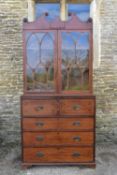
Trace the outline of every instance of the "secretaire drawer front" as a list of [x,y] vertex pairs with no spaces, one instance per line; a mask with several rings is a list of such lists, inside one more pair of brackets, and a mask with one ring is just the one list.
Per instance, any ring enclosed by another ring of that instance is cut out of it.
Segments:
[[80,118],[76,117],[78,118],[70,117],[72,118],[60,118],[59,121],[59,129],[66,130],[75,130],[73,131],[80,130],[93,130],[94,128],[94,120],[93,116],[92,118]]
[[23,135],[23,140],[24,146],[28,147],[32,146],[30,147],[47,146],[45,145],[49,146],[60,145],[58,146],[64,145],[68,146],[69,145],[75,146],[76,145],[86,145],[90,146],[94,144],[94,138],[93,140],[94,135],[93,132],[62,132],[24,132]]
[[49,148],[24,148],[23,151],[24,153],[23,157],[23,161],[27,163],[47,163],[51,162],[54,163],[60,162],[69,163],[71,162],[75,163],[88,162],[92,162],[93,160],[93,148],[91,147],[82,148],[80,147],[72,147],[66,148],[68,147],[60,148],[56,148],[53,147]]
[[22,111],[24,116],[32,116],[47,115],[56,115],[58,108],[58,106],[56,100],[24,100],[22,106]]
[[22,123],[23,121],[23,130],[26,131],[33,131],[48,130],[53,130],[57,129],[58,124],[58,120],[55,118],[23,118],[22,121],[23,119]]
[[60,101],[60,111],[61,115],[94,115],[94,100],[92,99],[64,99]]

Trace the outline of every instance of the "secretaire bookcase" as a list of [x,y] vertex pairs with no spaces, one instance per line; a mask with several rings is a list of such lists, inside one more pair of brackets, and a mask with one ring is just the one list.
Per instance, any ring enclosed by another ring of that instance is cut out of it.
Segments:
[[86,22],[81,22],[76,15],[71,15],[70,20],[63,22],[58,18],[53,21],[48,21],[45,14],[37,20],[33,22],[24,21],[23,26],[23,43],[24,57],[23,61],[24,71],[24,94],[21,98],[21,112],[22,116],[21,120],[22,130],[22,165],[27,167],[33,165],[82,165],[95,166],[95,97],[92,91],[92,65],[93,61],[92,46],[92,23],[90,19]]

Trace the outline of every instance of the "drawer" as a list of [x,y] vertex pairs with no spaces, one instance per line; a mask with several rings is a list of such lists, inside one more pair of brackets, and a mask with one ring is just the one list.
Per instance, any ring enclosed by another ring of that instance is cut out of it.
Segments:
[[23,100],[22,105],[22,112],[24,116],[32,116],[47,115],[55,115],[57,114],[58,106],[57,101],[55,100]]
[[78,130],[93,130],[94,128],[94,120],[93,116],[92,118],[82,118],[84,117],[80,118],[78,117],[74,118],[76,117],[73,117],[69,118],[59,118],[59,129],[62,130],[75,130],[73,131]]
[[21,119],[23,120],[23,130],[26,131],[41,131],[52,130],[50,131],[55,130],[93,130],[94,126],[94,118],[76,118],[72,117],[74,118],[25,118]]
[[65,146],[72,145],[70,146],[81,145],[90,146],[94,144],[94,138],[93,140],[94,135],[93,132],[24,132],[23,135],[23,143],[25,147],[33,147],[46,146],[56,146],[60,145]]
[[57,129],[57,126],[58,122],[57,118],[24,118],[22,119],[23,121],[23,130],[26,131],[33,131],[48,130],[53,130]]
[[94,100],[92,99],[64,99],[60,101],[60,114],[63,115],[94,115]]
[[75,163],[92,162],[93,160],[93,148],[91,147],[81,148],[83,147],[72,147],[56,148],[52,147],[50,148],[24,148],[23,151],[23,161],[27,163],[58,163],[56,162],[60,163],[64,162],[65,163]]

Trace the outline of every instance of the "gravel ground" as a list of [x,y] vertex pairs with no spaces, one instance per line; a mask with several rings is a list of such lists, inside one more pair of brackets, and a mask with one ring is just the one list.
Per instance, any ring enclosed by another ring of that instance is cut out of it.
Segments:
[[26,170],[23,170],[21,169],[20,154],[19,148],[14,148],[8,151],[9,153],[7,154],[2,152],[5,150],[0,149],[0,175],[117,175],[117,145],[113,145],[111,146],[97,146],[96,155],[96,161],[97,165],[96,169],[86,168],[87,167],[68,166],[38,166],[32,167]]

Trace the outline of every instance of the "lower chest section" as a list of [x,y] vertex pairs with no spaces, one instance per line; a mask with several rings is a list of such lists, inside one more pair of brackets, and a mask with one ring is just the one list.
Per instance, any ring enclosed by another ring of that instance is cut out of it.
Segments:
[[23,97],[21,101],[22,111],[22,159],[23,163],[28,164],[44,164],[48,163],[57,164],[57,163],[62,164],[64,163],[69,164],[85,164],[90,163],[90,164],[95,162],[95,98],[93,97],[61,98],[47,98],[43,97],[39,98],[35,97]]

